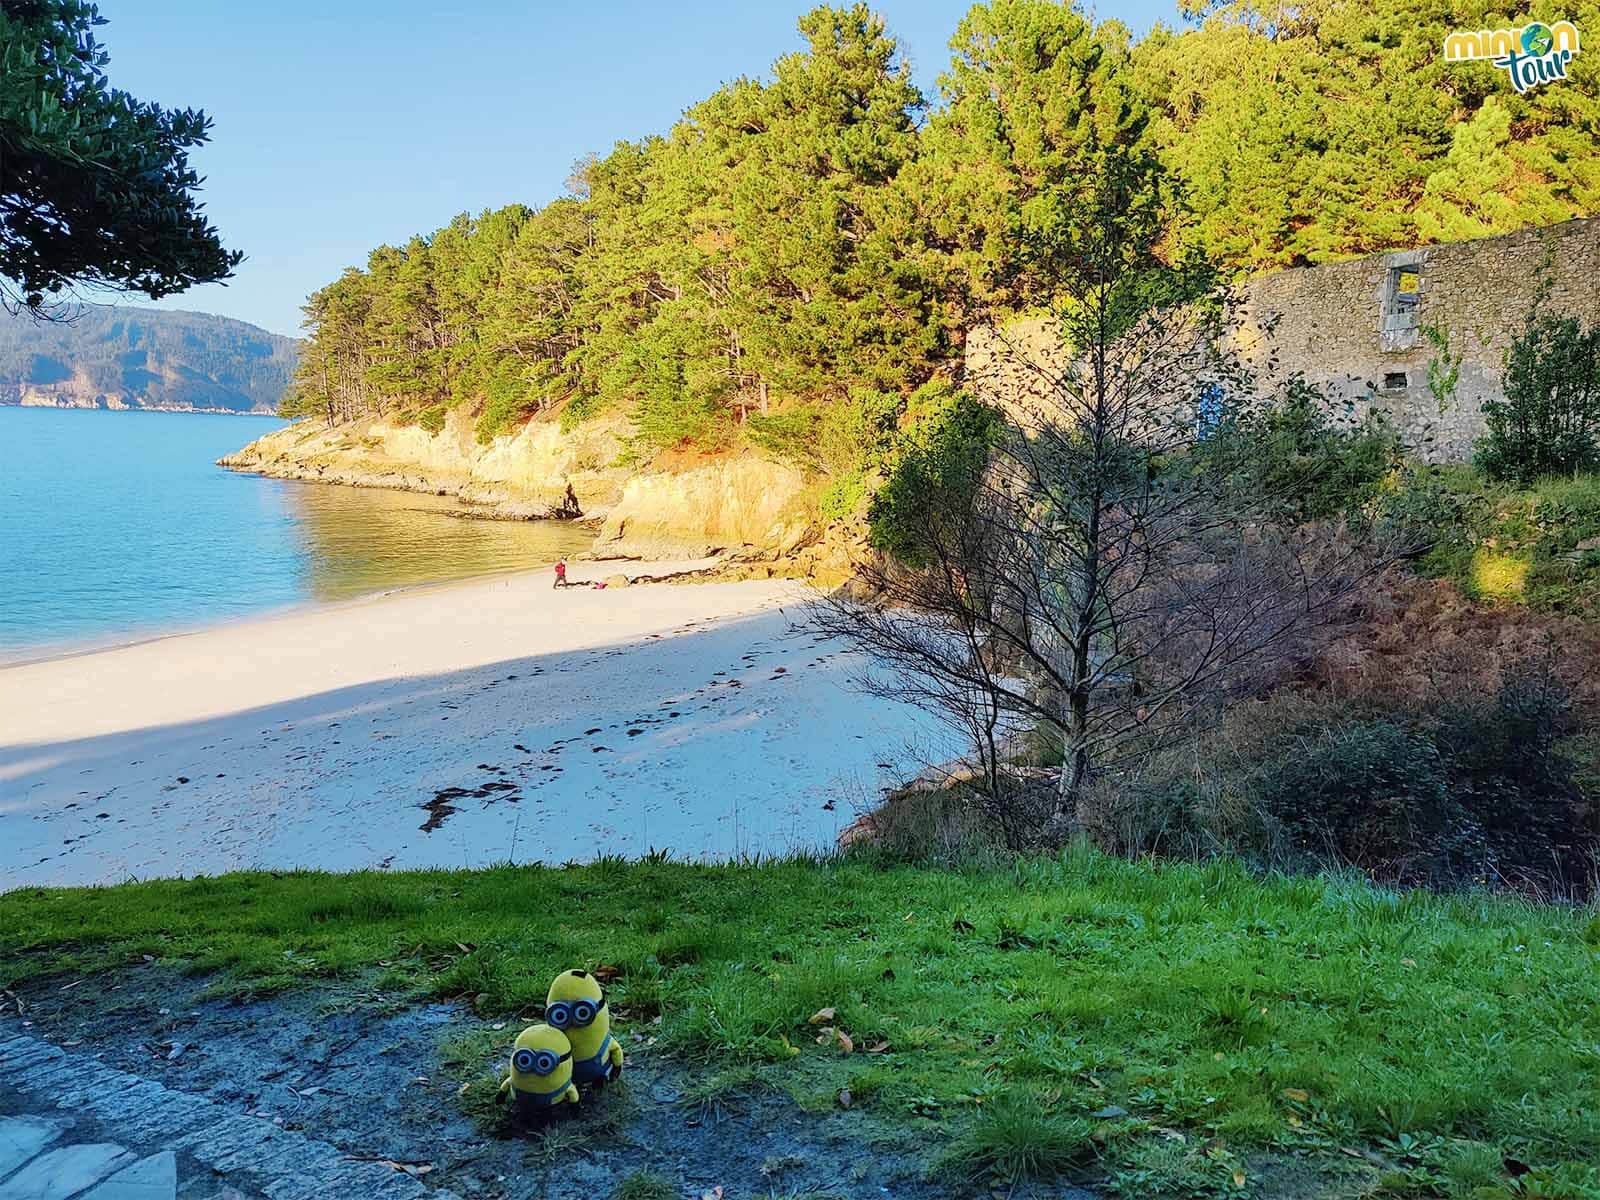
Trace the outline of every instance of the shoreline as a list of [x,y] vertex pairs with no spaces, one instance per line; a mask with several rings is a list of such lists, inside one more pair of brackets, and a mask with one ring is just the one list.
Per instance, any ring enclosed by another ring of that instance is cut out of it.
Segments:
[[396,473],[374,475],[354,472],[330,476],[325,470],[314,472],[302,467],[270,467],[260,464],[240,465],[236,452],[217,459],[213,465],[232,474],[275,481],[439,497],[455,500],[461,511],[446,513],[451,519],[523,523],[556,522],[588,527],[597,533],[605,521],[605,512],[575,514],[559,510],[559,506],[539,499],[498,500],[476,496],[470,483],[446,483],[424,477],[413,480]]
[[[326,610],[338,610],[387,598],[432,590],[449,589],[468,584],[547,574],[553,566],[552,562],[472,574],[453,579],[427,580],[378,588],[370,592],[333,600],[304,599],[275,607],[198,622],[125,635],[111,635],[110,640],[88,639],[0,649],[0,683],[4,672],[16,668],[75,659],[91,655],[203,634],[218,630]],[[716,556],[683,564],[689,570],[708,567],[723,560]],[[614,564],[622,560],[568,560]]]
[[[306,599],[270,609],[172,628],[105,643],[91,642],[39,648],[50,652],[20,661],[3,657],[7,652],[0,649],[0,685],[4,684],[6,672],[87,658],[213,635],[247,636],[258,627],[270,627],[284,621],[325,615],[331,617],[390,600],[444,594],[497,584],[549,582],[553,562],[466,576],[458,579],[420,581],[335,600]],[[618,560],[581,560],[569,558],[569,576],[574,590],[600,581],[600,576],[624,573],[613,570],[581,572],[577,567],[611,568]],[[662,570],[668,575],[709,568],[722,560],[717,555],[702,559],[632,564]],[[0,686],[0,705],[4,700],[4,688]],[[638,586],[648,586],[654,575]],[[0,752],[8,744],[0,739]]]
[[[921,712],[850,688],[860,661],[848,648],[795,626],[812,591],[785,580],[553,590],[548,571],[520,571],[448,583],[433,583],[0,669],[0,890],[219,873],[238,869],[458,867],[517,861],[559,862],[668,849],[680,857],[718,859],[823,849],[884,791],[945,753],[949,737]],[[612,563],[572,561],[568,577],[580,585],[618,573]],[[630,574],[671,574],[703,564],[668,560],[630,564]]]
[[276,411],[244,410],[192,407],[132,405],[113,406],[100,404],[44,403],[0,399],[0,407],[60,411],[133,413],[155,413],[189,415],[214,415],[270,418],[277,420],[288,420],[279,416]]

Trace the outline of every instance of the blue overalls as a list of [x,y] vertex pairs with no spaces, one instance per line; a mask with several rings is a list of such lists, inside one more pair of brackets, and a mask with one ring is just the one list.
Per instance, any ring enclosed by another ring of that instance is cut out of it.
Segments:
[[564,1083],[550,1092],[529,1092],[512,1085],[511,1090],[518,1109],[528,1108],[539,1110],[553,1109],[558,1101],[566,1092],[570,1084]]
[[586,1059],[573,1061],[573,1081],[581,1085],[608,1081],[614,1071],[608,1059],[609,1050],[615,1043],[615,1039],[608,1032],[596,1055]]

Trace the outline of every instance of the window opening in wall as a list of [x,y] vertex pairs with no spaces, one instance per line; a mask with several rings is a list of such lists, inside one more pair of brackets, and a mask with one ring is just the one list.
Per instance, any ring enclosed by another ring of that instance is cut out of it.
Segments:
[[1384,390],[1404,390],[1407,386],[1407,375],[1402,372],[1392,372],[1384,374]]
[[1390,353],[1413,349],[1420,343],[1420,314],[1422,258],[1416,251],[1391,257],[1383,275],[1379,315],[1380,351]]
[[1420,295],[1420,273],[1417,267],[1400,267],[1391,270],[1391,292],[1394,311],[1401,313],[1414,313],[1418,306]]

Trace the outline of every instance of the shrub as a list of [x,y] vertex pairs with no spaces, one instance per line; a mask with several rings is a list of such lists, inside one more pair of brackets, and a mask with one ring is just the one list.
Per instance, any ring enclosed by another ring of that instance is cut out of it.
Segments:
[[1309,859],[1329,859],[1356,864],[1388,878],[1403,877],[1412,882],[1441,883],[1461,874],[1459,838],[1471,839],[1470,821],[1453,801],[1446,762],[1430,736],[1390,720],[1356,721],[1293,738],[1287,751],[1265,765],[1257,786],[1262,806],[1285,827],[1290,844]]
[[817,505],[824,520],[842,519],[856,512],[870,491],[870,476],[881,470],[895,442],[896,428],[904,401],[897,393],[857,388],[841,399],[825,404],[804,404],[764,416],[752,413],[744,428],[749,441],[774,459],[829,476]]
[[1290,832],[1291,839],[1305,854],[1330,856],[1396,882],[1436,886],[1470,883],[1504,884],[1566,894],[1587,889],[1594,866],[1596,841],[1588,805],[1574,778],[1574,766],[1557,748],[1558,740],[1573,730],[1571,700],[1546,663],[1533,663],[1510,675],[1497,690],[1481,698],[1461,699],[1421,722],[1382,718],[1350,721],[1292,741],[1288,749],[1262,769],[1257,787],[1262,806]]
[[862,818],[854,830],[861,835],[859,840],[847,839],[844,844],[855,847],[855,853],[887,862],[942,863],[965,863],[989,861],[1005,852],[1004,837],[986,814],[982,799],[969,789],[957,786],[927,791],[904,789],[890,794],[883,803]]
[[834,477],[819,496],[818,509],[825,520],[840,520],[848,517],[855,512],[866,498],[867,484],[865,475],[859,467]]
[[487,445],[496,436],[510,431],[521,421],[542,407],[544,388],[552,385],[555,380],[545,380],[542,384],[529,378],[525,367],[517,359],[507,358],[498,363],[482,384],[483,407],[475,426],[476,441]]
[[1539,551],[1546,557],[1573,550],[1579,543],[1600,536],[1600,475],[1586,474],[1545,480],[1533,490],[1529,523]]
[[807,404],[767,415],[753,414],[747,419],[745,434],[752,444],[777,461],[810,466],[815,465],[816,428],[821,415],[819,407]]
[[[1283,506],[1292,519],[1312,522],[1350,511],[1372,501],[1402,458],[1401,440],[1379,413],[1356,419],[1352,408],[1335,413],[1320,391],[1297,376],[1291,379],[1281,399],[1200,443],[1196,452],[1202,464],[1209,452],[1248,463],[1238,484]],[[1240,437],[1248,441],[1241,454]]]
[[[822,468],[833,475],[847,474],[853,470],[870,471],[882,468],[895,443],[897,426],[906,401],[897,393],[855,387],[845,399],[827,405],[816,428],[816,456]],[[918,398],[913,395],[911,402],[914,410]]]
[[869,511],[871,545],[914,567],[925,565],[927,543],[923,538],[928,514],[961,512],[974,495],[1002,423],[996,412],[962,392],[921,390],[925,403],[913,410],[911,420],[899,439],[887,479],[874,496]]
[[1157,772],[1153,779],[1137,781],[1106,779],[1095,782],[1081,809],[1091,835],[1102,846],[1133,858],[1154,856],[1193,860],[1252,841],[1231,828],[1219,811],[1223,782],[1214,774],[1183,773],[1170,776]]
[[1585,896],[1593,885],[1600,839],[1595,810],[1578,781],[1586,766],[1569,753],[1576,724],[1568,691],[1555,676],[1555,660],[1523,657],[1499,684],[1443,704],[1366,705],[1289,695],[1237,707],[1203,738],[1147,760],[1138,779],[1105,777],[1092,789],[1086,809],[1090,834],[1102,847],[1122,855],[1200,858],[1217,853],[1238,853],[1264,868],[1299,869],[1352,865],[1385,882],[1442,888],[1470,885],[1504,886],[1540,895]]
[[1576,764],[1558,749],[1559,742],[1575,730],[1570,696],[1547,663],[1537,663],[1512,676],[1488,700],[1464,701],[1443,713],[1434,735],[1451,770],[1453,794],[1482,832],[1487,855],[1481,866],[1484,875],[1516,883],[1548,884],[1565,893],[1587,886],[1597,846],[1592,813],[1576,778]]
[[1403,471],[1381,499],[1380,518],[1400,540],[1426,548],[1418,563],[1424,574],[1453,578],[1471,597],[1523,603],[1537,610],[1593,611],[1600,603],[1600,553],[1593,548],[1600,535],[1600,474],[1549,477],[1528,488],[1492,481],[1470,467],[1432,468],[1412,466]]
[[438,434],[445,427],[447,410],[445,406],[437,404],[423,409],[417,414],[416,421],[419,427],[431,434]]
[[1394,476],[1394,485],[1380,495],[1378,520],[1388,542],[1419,547],[1422,571],[1427,574],[1465,579],[1467,566],[1493,508],[1495,488],[1469,467],[1443,467],[1409,463]]
[[560,415],[560,428],[563,433],[570,433],[582,422],[604,411],[605,405],[602,397],[591,391],[576,391],[569,398]]
[[1504,396],[1484,404],[1487,433],[1478,445],[1477,462],[1491,478],[1527,484],[1542,476],[1600,468],[1600,327],[1585,330],[1576,318],[1535,313],[1507,355]]

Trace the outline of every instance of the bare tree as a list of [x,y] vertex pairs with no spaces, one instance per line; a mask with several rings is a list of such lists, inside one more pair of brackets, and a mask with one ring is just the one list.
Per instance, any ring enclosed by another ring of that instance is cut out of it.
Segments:
[[1062,768],[1041,831],[1056,836],[1082,824],[1081,801],[1093,772],[1129,760],[1193,725],[1196,713],[1285,669],[1348,610],[1350,600],[1392,557],[1355,515],[1310,522],[1297,498],[1318,466],[1307,461],[1287,478],[1259,470],[1283,398],[1262,389],[1226,347],[1233,320],[1232,298],[1200,269],[1165,265],[1157,252],[1168,215],[1159,188],[1135,166],[1113,164],[1088,186],[1061,236],[1036,249],[1057,286],[1048,337],[998,333],[990,368],[1004,397],[977,452],[971,438],[916,448],[902,461],[885,501],[893,506],[895,556],[873,556],[857,566],[874,604],[836,596],[818,606],[817,624],[859,644],[884,668],[872,685],[939,712],[972,737],[978,762],[974,786],[1004,809],[1006,734],[1028,729],[1060,746]]

